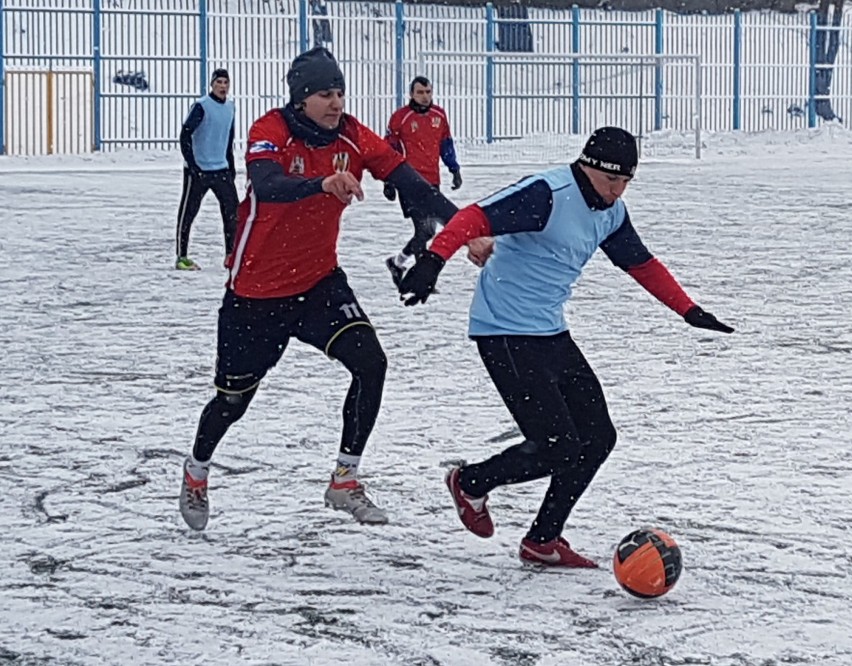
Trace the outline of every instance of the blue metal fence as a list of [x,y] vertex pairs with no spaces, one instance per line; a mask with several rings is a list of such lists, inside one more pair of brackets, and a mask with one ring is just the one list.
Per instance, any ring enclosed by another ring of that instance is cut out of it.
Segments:
[[4,39],[5,33],[5,11],[3,5],[3,0],[0,0],[0,156],[6,153],[5,142],[6,127],[5,118],[5,59],[3,55],[5,52],[5,43]]
[[[528,19],[500,18],[490,3],[481,8],[312,0],[0,0],[0,154],[8,152],[20,113],[19,97],[28,89],[15,79],[24,73],[89,71],[94,85],[90,114],[94,150],[122,147],[175,147],[181,121],[192,101],[208,89],[210,70],[223,65],[231,70],[239,121],[238,136],[244,137],[251,120],[286,98],[284,75],[291,59],[314,44],[323,42],[337,54],[349,81],[348,108],[379,132],[394,108],[406,102],[408,82],[416,71],[420,52],[487,52],[480,69],[465,69],[465,80],[452,82],[458,91],[451,120],[458,138],[491,141],[529,131],[585,133],[588,123],[611,114],[648,114],[648,130],[687,129],[689,110],[678,110],[674,101],[694,84],[691,77],[655,65],[649,79],[628,80],[623,67],[592,74],[586,63],[568,58],[560,68],[507,62],[496,37],[500,26],[522,22],[529,26],[535,54],[701,54],[701,125],[710,130],[792,129],[817,126],[818,71],[817,35],[822,31],[840,30],[842,46],[834,66],[831,100],[839,117],[852,117],[852,28],[847,15],[837,27],[819,26],[815,13],[791,15],[735,12],[724,16],[682,16],[658,10],[630,13],[571,8],[530,10]],[[435,81],[439,101],[451,81]],[[537,97],[554,103],[530,106]]]

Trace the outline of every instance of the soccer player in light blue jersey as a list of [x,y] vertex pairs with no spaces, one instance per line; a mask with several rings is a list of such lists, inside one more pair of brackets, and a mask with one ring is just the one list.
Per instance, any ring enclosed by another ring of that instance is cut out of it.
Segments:
[[[491,378],[526,440],[484,461],[451,469],[445,479],[464,527],[480,537],[490,537],[495,529],[486,505],[489,492],[500,486],[550,477],[550,484],[535,520],[520,545],[521,560],[545,566],[595,568],[597,563],[575,552],[561,535],[566,519],[616,444],[616,434],[598,378],[569,333],[562,311],[583,268],[599,247],[615,264],[692,326],[725,333],[734,331],[694,303],[662,263],[649,252],[635,230],[621,196],[633,177],[638,161],[636,138],[622,128],[604,127],[594,131],[575,163],[536,174],[459,211],[401,280],[400,291],[407,306],[426,302],[446,261],[463,245],[471,242],[472,253],[482,259],[490,254],[480,275],[470,309],[469,332]],[[493,237],[493,247],[483,239]]]
[[188,257],[189,239],[192,225],[199,211],[203,199],[207,192],[212,190],[219,203],[223,224],[226,256],[233,251],[237,220],[237,209],[239,202],[235,184],[236,175],[233,150],[235,131],[235,111],[234,102],[228,99],[230,79],[226,69],[216,69],[212,75],[209,94],[194,103],[183,123],[180,136],[180,146],[184,161],[183,188],[178,212],[176,236],[176,270],[199,270],[200,266]]

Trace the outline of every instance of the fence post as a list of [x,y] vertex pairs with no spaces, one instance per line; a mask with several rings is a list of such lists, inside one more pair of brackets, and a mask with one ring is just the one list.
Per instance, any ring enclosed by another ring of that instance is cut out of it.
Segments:
[[208,87],[207,83],[208,75],[207,69],[208,57],[208,42],[207,7],[207,0],[199,0],[199,32],[200,54],[200,68],[199,72],[200,78],[200,96],[205,97]]
[[4,1],[0,0],[0,155],[5,155],[5,136],[6,132],[5,117],[5,70],[4,61],[5,57],[4,36]]
[[[577,135],[580,131],[580,65],[576,57],[572,62],[572,133]],[[580,53],[580,8],[576,5],[572,5],[572,53]]]
[[102,118],[101,113],[102,91],[102,56],[101,47],[102,27],[101,0],[93,0],[92,46],[93,60],[93,101],[94,105],[93,112],[93,135],[94,151],[100,151],[102,147]]
[[395,77],[396,99],[396,108],[402,107],[404,103],[404,89],[405,85],[404,81],[405,37],[404,6],[402,0],[396,0],[395,5]]
[[46,86],[46,132],[47,154],[52,155],[55,149],[55,134],[54,130],[55,122],[54,110],[55,106],[55,75],[53,69],[53,62],[51,57],[48,62],[48,68]]
[[[658,58],[655,69],[654,86],[655,93],[654,120],[654,129],[659,131],[662,127],[663,111],[662,99],[663,97],[663,77],[662,64]],[[663,55],[664,51],[664,14],[662,9],[658,8],[656,11],[655,22],[655,51],[656,55]]]
[[809,84],[808,107],[808,127],[812,128],[816,127],[816,90],[817,68],[817,33],[818,29],[816,12],[811,11],[809,15],[810,19],[809,68]]
[[298,6],[299,8],[299,53],[303,53],[309,49],[310,40],[309,29],[309,5],[308,0],[299,0]]
[[737,8],[734,12],[733,66],[733,113],[732,124],[733,130],[741,130],[741,78],[742,56],[742,28],[741,11]]
[[[486,138],[488,144],[494,142],[494,64],[493,57],[489,56],[486,59],[485,83],[486,93]],[[493,54],[496,45],[495,38],[495,31],[494,8],[492,2],[486,3],[486,51]]]

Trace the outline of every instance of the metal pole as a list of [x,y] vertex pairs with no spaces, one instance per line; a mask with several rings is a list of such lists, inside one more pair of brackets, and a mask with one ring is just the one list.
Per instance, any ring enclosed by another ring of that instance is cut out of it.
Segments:
[[741,11],[738,9],[734,11],[734,32],[733,55],[733,113],[732,126],[734,130],[741,130],[741,79],[742,57],[742,30]]
[[93,82],[94,94],[93,99],[94,103],[93,116],[93,142],[95,151],[100,151],[102,147],[102,119],[101,115],[102,91],[101,81],[102,65],[101,39],[102,29],[101,0],[93,0],[93,23],[92,32],[93,44],[92,48],[93,54]]
[[200,96],[203,97],[207,94],[208,84],[208,39],[207,0],[199,0],[199,32],[200,54],[200,68],[199,72],[200,78]]
[[299,0],[299,53],[303,53],[309,49],[309,7],[308,0]]
[[[662,109],[663,85],[663,76],[661,60],[658,58],[656,63],[654,84],[655,90],[655,102],[654,125],[654,130],[660,130],[662,126],[662,119],[663,113]],[[658,56],[664,54],[664,29],[663,22],[664,14],[662,9],[656,9],[655,36],[655,52]]]
[[642,148],[644,141],[644,115],[643,111],[644,91],[644,72],[645,62],[640,62],[639,67],[639,87],[637,121],[638,129],[637,153],[640,160],[642,156]]
[[47,101],[47,154],[51,156],[54,152],[55,144],[54,124],[56,119],[54,112],[55,95],[54,86],[54,75],[52,67],[52,59],[49,63],[49,68],[47,74],[47,85],[46,89]]
[[404,64],[405,54],[404,50],[405,42],[404,4],[401,0],[397,0],[395,4],[395,54],[396,108],[402,107],[404,103]]
[[6,128],[5,119],[5,87],[6,83],[5,76],[5,67],[4,62],[5,58],[4,35],[4,0],[0,0],[0,155],[6,154],[5,141]]
[[817,19],[817,14],[811,11],[810,16],[809,81],[808,112],[808,127],[812,128],[816,127],[816,100],[817,58],[817,34],[818,30]]
[[702,69],[700,57],[696,57],[695,64],[695,81],[696,103],[696,118],[695,143],[696,159],[701,159],[701,153],[702,108]]
[[[580,130],[580,65],[578,59],[572,60],[572,134],[579,134]],[[572,53],[580,53],[580,8],[575,4],[572,8]]]
[[[486,138],[488,144],[494,142],[494,62],[493,57],[489,56],[486,59],[486,80],[485,84],[486,92]],[[492,54],[495,50],[494,17],[494,10],[493,3],[486,3],[486,51]]]

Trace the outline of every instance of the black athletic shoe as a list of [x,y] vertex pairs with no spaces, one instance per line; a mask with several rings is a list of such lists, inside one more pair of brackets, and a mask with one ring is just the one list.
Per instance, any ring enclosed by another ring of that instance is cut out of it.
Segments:
[[391,276],[395,286],[396,286],[398,289],[405,271],[402,267],[397,266],[394,260],[394,257],[389,257],[386,261],[386,265],[391,274]]

